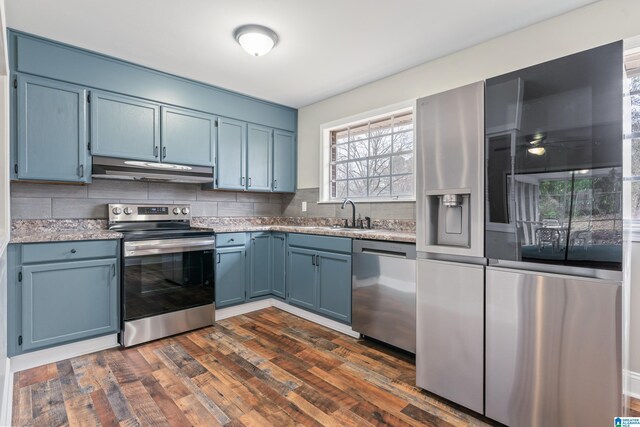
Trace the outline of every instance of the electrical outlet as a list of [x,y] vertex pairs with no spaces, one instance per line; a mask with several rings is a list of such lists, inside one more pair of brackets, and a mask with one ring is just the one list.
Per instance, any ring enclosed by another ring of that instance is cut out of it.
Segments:
[[306,201],[302,201],[301,208],[302,212],[307,212],[307,203]]

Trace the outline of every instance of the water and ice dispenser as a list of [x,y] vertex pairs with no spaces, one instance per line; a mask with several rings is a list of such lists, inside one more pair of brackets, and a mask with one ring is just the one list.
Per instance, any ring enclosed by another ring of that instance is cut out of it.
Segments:
[[470,193],[463,190],[441,194],[430,194],[426,197],[428,216],[431,219],[430,224],[430,229],[427,233],[427,244],[431,245],[469,248],[471,243],[470,236]]

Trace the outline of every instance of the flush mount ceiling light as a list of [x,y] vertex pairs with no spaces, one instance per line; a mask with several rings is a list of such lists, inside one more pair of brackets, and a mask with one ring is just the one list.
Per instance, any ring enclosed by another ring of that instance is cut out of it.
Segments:
[[527,150],[530,154],[537,155],[543,155],[545,152],[546,151],[544,147],[532,147]]
[[246,52],[253,56],[261,56],[266,54],[278,43],[278,36],[274,31],[266,27],[259,25],[245,25],[238,28],[234,31],[234,36],[236,40]]

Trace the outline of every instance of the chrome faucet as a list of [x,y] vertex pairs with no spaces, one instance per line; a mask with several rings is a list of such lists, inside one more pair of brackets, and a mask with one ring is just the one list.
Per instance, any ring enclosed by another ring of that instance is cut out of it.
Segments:
[[356,228],[356,209],[355,204],[351,199],[345,198],[342,204],[341,210],[342,209],[344,209],[347,203],[350,203],[352,207],[352,227],[355,228]]

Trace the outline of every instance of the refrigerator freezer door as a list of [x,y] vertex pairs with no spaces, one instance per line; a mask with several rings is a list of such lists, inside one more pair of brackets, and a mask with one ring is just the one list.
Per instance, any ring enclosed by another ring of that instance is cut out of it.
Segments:
[[505,424],[516,426],[550,426],[554,425],[599,426],[610,425],[614,417],[621,415],[622,372],[621,341],[621,283],[553,274],[527,273],[521,271],[488,267],[486,289],[486,416]]
[[483,367],[484,311],[484,266],[422,259],[418,259],[417,282],[417,320],[416,383],[420,387],[480,413],[483,413]]

